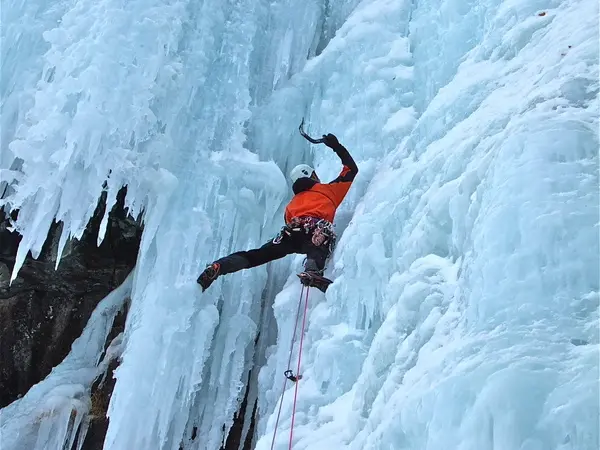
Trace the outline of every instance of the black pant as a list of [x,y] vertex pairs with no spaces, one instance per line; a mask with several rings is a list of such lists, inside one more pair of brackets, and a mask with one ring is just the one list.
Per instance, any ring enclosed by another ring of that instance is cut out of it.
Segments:
[[324,270],[326,260],[329,255],[329,246],[315,247],[311,241],[312,236],[301,231],[292,231],[290,235],[284,235],[280,243],[275,244],[272,239],[259,248],[247,251],[242,251],[233,253],[216,261],[221,267],[220,274],[224,274],[236,272],[240,270],[258,266],[294,253],[307,255],[307,260],[305,266],[306,270]]

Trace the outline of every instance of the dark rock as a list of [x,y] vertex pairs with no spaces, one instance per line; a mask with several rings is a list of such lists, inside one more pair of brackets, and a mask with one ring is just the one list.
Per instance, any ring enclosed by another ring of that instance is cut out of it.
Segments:
[[54,366],[58,365],[67,355],[74,340],[79,337],[92,312],[100,301],[123,281],[135,265],[141,237],[142,227],[124,209],[125,187],[119,193],[117,205],[110,212],[106,235],[101,245],[97,246],[98,229],[105,210],[105,197],[102,198],[81,240],[70,242],[56,271],[55,266],[57,244],[62,225],[55,223],[51,228],[48,238],[39,258],[35,261],[29,254],[15,281],[9,287],[8,282],[13,267],[20,236],[6,230],[7,216],[0,209],[0,361],[0,407],[6,406],[26,393],[29,388],[46,377]]
[[244,441],[244,444],[241,450],[251,450],[252,438],[254,433],[257,405],[256,400],[250,408],[248,408],[249,383],[251,379],[251,372],[250,372],[246,386],[246,390],[243,401],[238,411],[234,417],[234,421],[226,439],[225,443],[221,448],[221,450],[236,450],[240,448],[242,436],[243,427],[247,413],[253,414],[250,417],[250,425],[248,433]]
[[[82,450],[102,450],[109,422],[107,414],[116,379],[112,376],[114,371],[118,366],[118,361],[115,360],[110,364],[105,378],[97,380],[92,387],[91,399],[90,424],[84,442]],[[105,349],[115,337],[124,331],[127,309],[119,313],[116,317],[111,330],[107,338]]]

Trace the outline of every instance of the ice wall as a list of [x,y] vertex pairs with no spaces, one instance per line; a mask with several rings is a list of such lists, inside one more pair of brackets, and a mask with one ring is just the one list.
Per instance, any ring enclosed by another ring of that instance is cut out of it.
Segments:
[[[329,272],[335,280],[325,296],[314,294],[304,357],[305,364],[294,433],[294,449],[594,449],[598,447],[598,203],[598,6],[593,2],[474,2],[440,1],[414,2],[363,1],[319,56],[294,81],[300,85],[315,82],[310,117],[323,127],[337,132],[360,161],[361,173],[341,213],[352,217],[340,241]],[[286,348],[298,287],[290,287],[278,296],[274,306],[281,338],[259,380],[266,394],[262,401],[257,449],[270,449],[275,415],[280,386],[273,382],[287,362]],[[288,448],[292,395],[287,393],[275,448]],[[333,172],[329,156],[319,156],[318,171]]]

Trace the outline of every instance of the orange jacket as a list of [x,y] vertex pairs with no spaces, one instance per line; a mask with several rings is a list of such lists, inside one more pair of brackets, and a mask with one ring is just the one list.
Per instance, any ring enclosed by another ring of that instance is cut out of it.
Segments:
[[299,217],[308,216],[326,220],[333,223],[336,211],[346,195],[355,177],[358,172],[358,168],[349,153],[343,146],[339,145],[340,146],[333,149],[343,162],[343,168],[339,176],[331,182],[326,184],[320,183],[310,178],[303,178],[299,179],[294,183],[293,188],[295,195],[286,207],[284,219],[288,225],[294,217]]

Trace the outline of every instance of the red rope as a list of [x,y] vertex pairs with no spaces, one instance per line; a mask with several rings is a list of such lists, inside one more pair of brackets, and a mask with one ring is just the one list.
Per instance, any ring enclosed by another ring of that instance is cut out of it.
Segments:
[[[302,297],[305,288],[302,284],[302,289],[300,295],[297,311],[294,329],[290,347],[290,352],[287,367],[288,371],[290,368],[294,343],[298,326],[298,322],[302,301]],[[272,442],[271,446],[271,450],[273,450],[279,421],[285,392],[285,388],[287,383],[288,378],[284,376],[284,381],[278,413],[274,430]],[[308,294],[308,287],[307,289],[307,296]]]
[[297,380],[295,384],[295,391],[293,405],[291,425],[290,434],[289,446],[289,450],[292,450],[292,445],[294,425],[295,417],[298,388],[300,378],[300,371],[303,343],[305,327],[308,306],[309,290],[307,287],[306,291],[305,304],[301,335],[300,338],[300,342],[298,359],[297,370],[296,374]]

